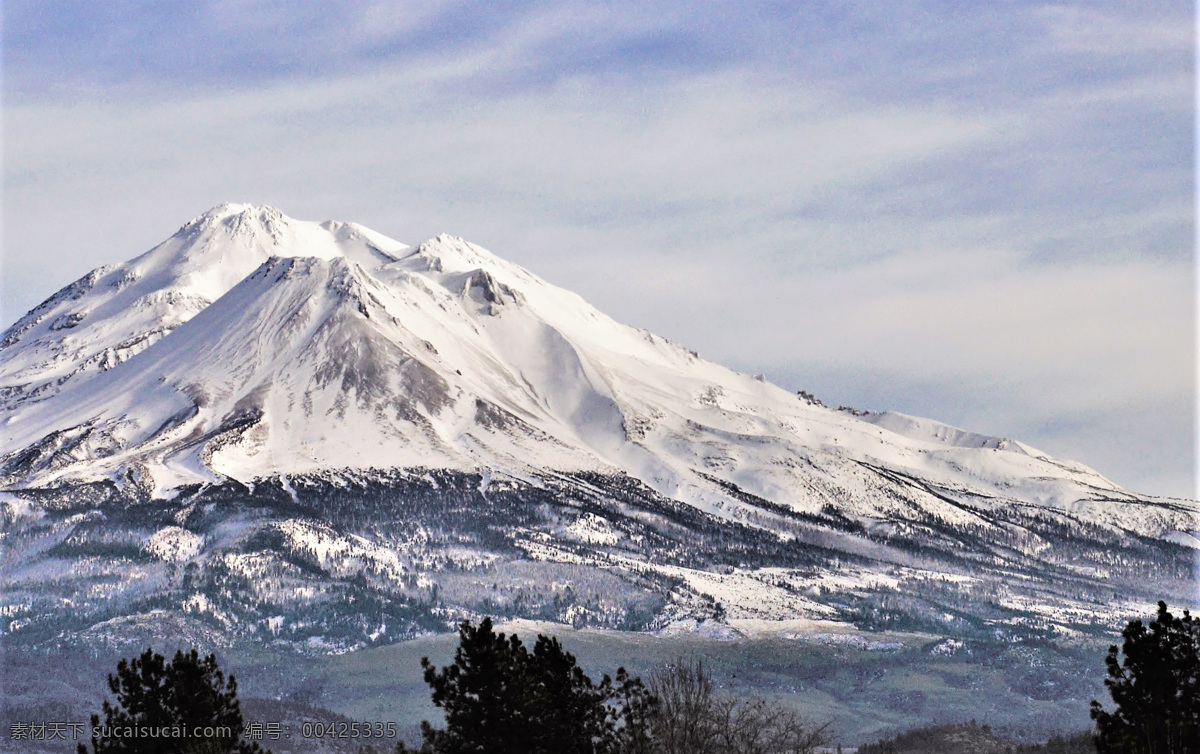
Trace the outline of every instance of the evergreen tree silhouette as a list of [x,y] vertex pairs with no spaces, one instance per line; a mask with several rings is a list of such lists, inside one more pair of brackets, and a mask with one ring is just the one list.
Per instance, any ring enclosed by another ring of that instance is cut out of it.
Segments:
[[[422,723],[423,744],[418,751],[430,754],[461,754],[483,752],[490,754],[612,754],[643,751],[648,744],[644,725],[655,703],[640,681],[619,668],[616,686],[606,674],[600,683],[594,683],[555,638],[539,635],[531,654],[517,636],[494,632],[490,618],[484,618],[477,627],[466,621],[459,626],[460,642],[451,665],[439,669],[423,657],[424,679],[431,689],[432,701],[445,712],[446,728],[436,729],[426,721]],[[409,751],[400,743],[397,752]]]
[[1124,630],[1122,650],[1111,645],[1106,660],[1108,678],[1104,681],[1117,708],[1110,713],[1096,700],[1091,703],[1091,715],[1097,726],[1096,745],[1101,754],[1120,752],[1124,754],[1181,754],[1185,752],[1200,752],[1200,625],[1185,609],[1182,618],[1172,615],[1160,600],[1156,619],[1147,626],[1139,620],[1131,621]]
[[[179,650],[170,662],[149,648],[137,658],[119,660],[116,675],[108,675],[108,688],[116,697],[115,704],[106,699],[102,706],[104,721],[102,727],[99,714],[90,716],[93,735],[91,741],[93,754],[269,754],[256,744],[242,741],[243,720],[237,696],[237,684],[233,675],[226,678],[212,654],[202,659],[194,649],[186,654]],[[87,746],[81,743],[77,748],[78,754],[87,754]]]

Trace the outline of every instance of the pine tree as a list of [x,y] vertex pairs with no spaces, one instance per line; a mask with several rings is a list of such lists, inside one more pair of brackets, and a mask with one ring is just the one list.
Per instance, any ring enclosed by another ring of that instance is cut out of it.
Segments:
[[[102,706],[104,721],[102,727],[99,715],[91,715],[93,753],[98,754],[266,754],[257,744],[241,741],[243,721],[237,696],[237,684],[233,675],[226,678],[212,654],[202,659],[194,648],[188,655],[178,650],[171,662],[148,648],[139,658],[119,660],[116,675],[108,675],[108,688],[116,697],[116,703],[105,700]],[[77,748],[78,754],[87,754],[87,747],[81,743]]]
[[1117,708],[1112,712],[1105,711],[1098,701],[1092,701],[1091,714],[1097,725],[1097,747],[1101,754],[1120,752],[1124,754],[1177,754],[1200,751],[1200,623],[1185,610],[1181,618],[1172,615],[1164,602],[1159,602],[1157,617],[1147,627],[1139,620],[1131,621],[1123,631],[1123,662],[1116,646],[1110,647],[1106,661],[1109,678],[1104,681]]
[[[494,632],[490,618],[486,618],[476,627],[469,622],[460,624],[460,642],[451,665],[438,669],[426,658],[422,660],[425,682],[430,686],[432,701],[445,712],[446,728],[438,729],[423,721],[421,752],[443,754],[486,752],[490,754],[613,754],[645,751],[647,743],[644,727],[655,703],[640,681],[619,668],[616,686],[606,674],[600,683],[594,683],[555,638],[539,635],[531,654],[517,637]],[[401,744],[396,751],[407,751]]]

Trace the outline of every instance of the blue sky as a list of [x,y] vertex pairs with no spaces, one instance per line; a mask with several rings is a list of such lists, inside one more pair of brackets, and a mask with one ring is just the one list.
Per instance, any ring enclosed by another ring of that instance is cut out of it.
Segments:
[[1090,465],[1130,488],[1161,494],[1195,495],[1194,22],[1190,3],[988,3],[913,2],[709,3],[30,2],[4,3],[3,321],[8,323],[60,287],[100,264],[127,259],[161,241],[185,221],[224,200],[271,204],[300,219],[351,219],[411,244],[445,231],[474,241],[583,296],[620,320],[659,332],[715,360],[814,392],[829,403],[905,411],[1020,440]]

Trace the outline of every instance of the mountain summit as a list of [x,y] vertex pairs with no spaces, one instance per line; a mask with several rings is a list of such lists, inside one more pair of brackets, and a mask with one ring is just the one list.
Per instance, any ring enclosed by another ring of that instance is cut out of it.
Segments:
[[[105,512],[105,506],[154,505],[173,522],[143,535],[142,552],[159,553],[151,538],[190,543],[182,551],[199,560],[246,551],[247,542],[195,513],[195,501],[220,490],[248,501],[275,490],[296,505],[354,481],[374,501],[382,485],[397,495],[435,495],[471,488],[482,504],[536,497],[545,514],[527,511],[488,524],[524,562],[588,562],[605,572],[627,574],[662,559],[650,540],[693,532],[700,552],[722,528],[784,553],[767,564],[762,553],[731,561],[753,575],[719,578],[705,567],[662,561],[656,573],[743,616],[833,615],[850,608],[812,599],[812,579],[776,574],[771,607],[743,587],[800,558],[814,568],[838,552],[872,573],[880,563],[946,575],[942,555],[998,563],[1032,557],[1043,571],[1057,537],[1171,550],[1171,558],[1191,557],[1182,545],[1198,527],[1196,504],[1129,493],[1082,464],[1056,459],[1016,441],[979,435],[904,414],[834,410],[754,377],[731,371],[651,333],[619,324],[576,296],[462,239],[441,235],[412,248],[353,223],[297,221],[268,206],[222,205],[191,221],[164,243],[124,264],[99,268],[49,298],[0,335],[0,477],[12,522],[31,506]],[[302,516],[267,514],[255,528],[284,537],[273,551],[312,550],[314,541],[334,542],[359,563],[396,563],[402,549],[379,527],[352,531],[313,510]],[[408,563],[406,572],[436,582],[429,569]],[[712,549],[709,565],[732,562]],[[343,567],[317,560],[332,575]]]
[[[263,478],[324,470],[405,467],[484,469],[517,476],[576,470],[627,473],[669,497],[717,511],[740,506],[728,484],[792,509],[815,514],[830,503],[854,515],[887,516],[876,499],[895,483],[872,467],[917,474],[979,494],[1025,494],[1049,505],[1071,506],[1097,495],[1123,494],[1114,484],[1082,465],[1054,460],[1028,446],[894,414],[861,414],[829,409],[757,379],[725,369],[657,336],[616,323],[577,297],[456,237],[440,236],[413,249],[353,224],[297,222],[273,208],[224,204],[184,225],[170,240],[126,264],[98,269],[54,295],[4,333],[0,361],[5,408],[0,459],[10,487],[128,478],[132,471],[159,496],[187,484]],[[1159,522],[1126,522],[1141,529]]]

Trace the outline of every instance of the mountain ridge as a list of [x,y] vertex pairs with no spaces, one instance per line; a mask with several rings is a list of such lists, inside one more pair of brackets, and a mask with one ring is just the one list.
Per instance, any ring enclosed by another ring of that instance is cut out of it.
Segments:
[[[646,625],[712,613],[717,601],[733,616],[847,616],[909,579],[919,591],[946,580],[972,592],[972,620],[1044,625],[1062,604],[1075,605],[1085,624],[1142,597],[1103,597],[1107,579],[1123,561],[1138,564],[1126,577],[1177,591],[1195,575],[1182,573],[1199,519],[1196,502],[1132,494],[1080,463],[1056,459],[1029,446],[898,413],[840,410],[705,360],[658,335],[619,324],[578,297],[462,239],[442,234],[413,248],[352,223],[296,221],[271,208],[222,204],[185,225],[166,242],[124,264],[102,267],[51,297],[4,332],[0,354],[0,500],[11,541],[58,542],[13,551],[33,584],[49,553],[117,552],[158,581],[184,589],[161,569],[177,561],[225,572],[251,557],[302,583],[293,567],[316,569],[321,590],[365,588],[355,578],[380,579],[369,591],[429,615],[458,616],[473,601],[441,603],[422,585],[459,583],[458,569],[582,568],[593,579],[618,578],[624,608],[597,591],[600,609],[573,602],[558,612],[623,625],[622,611],[657,604]],[[117,562],[87,563],[120,580]],[[930,600],[903,608],[931,619]],[[230,613],[258,616],[252,599]],[[294,593],[269,597],[300,609]],[[329,495],[344,501],[350,512],[328,508]],[[857,584],[840,592],[823,584]]]
[[[500,373],[503,391],[491,385],[467,384],[476,397],[518,417],[547,419],[546,414],[566,413],[549,435],[595,452],[601,444],[610,463],[616,446],[630,440],[633,446],[653,422],[654,404],[630,390],[630,402],[650,403],[650,411],[639,413],[635,405],[618,406],[613,393],[631,382],[636,389],[649,388],[660,397],[668,392],[654,373],[634,373],[620,362],[615,369],[605,350],[633,362],[682,371],[694,366],[704,384],[687,398],[735,419],[732,426],[705,426],[710,435],[736,439],[767,436],[752,407],[734,417],[744,405],[721,406],[727,389],[721,381],[737,381],[744,394],[748,377],[699,360],[695,355],[652,334],[634,335],[639,332],[612,322],[573,294],[564,292],[462,240],[443,234],[413,249],[344,222],[307,223],[290,220],[276,209],[222,205],[183,226],[173,239],[129,263],[118,280],[137,279],[138,268],[156,270],[152,255],[166,256],[170,274],[158,276],[155,302],[185,301],[181,311],[165,316],[155,308],[139,333],[133,333],[148,349],[212,306],[240,285],[281,266],[274,258],[347,259],[340,277],[362,318],[377,318],[373,337],[360,329],[353,335],[331,335],[342,341],[342,359],[357,346],[367,349],[343,371],[343,396],[350,390],[361,398],[370,387],[364,376],[385,371],[384,359],[372,358],[372,348],[383,348],[388,337],[404,344],[391,356],[409,362],[435,384],[451,376],[448,369],[427,366],[445,359],[432,340],[415,332],[436,333],[437,327],[428,322],[428,310],[441,309],[473,331],[474,340],[457,333],[458,341],[485,353],[472,376]],[[901,418],[901,414],[868,412],[852,420],[877,426],[888,433],[884,443],[897,436],[919,443],[922,439],[952,448],[988,447],[998,452],[1010,450],[1054,466],[1087,485],[1116,492],[1118,487],[1080,463],[1058,461],[1023,444],[980,436],[927,420]],[[53,305],[40,318],[78,317],[72,331],[96,331],[117,301],[103,300],[98,308],[101,323],[87,323],[84,311],[57,312]],[[814,407],[806,419],[843,424],[847,432],[857,429],[845,415],[832,412],[821,418],[822,407]],[[283,285],[290,275],[315,275],[313,263],[286,263],[287,271],[270,285]],[[268,321],[278,331],[288,331],[305,310],[296,302],[292,312],[277,312],[285,321]],[[11,346],[23,346],[31,316],[26,316],[5,335]],[[235,325],[216,321],[213,332],[199,339],[221,341],[221,330],[257,327],[242,317]],[[350,257],[337,244],[337,234],[356,241],[371,233],[371,243],[349,247]],[[94,271],[84,281],[107,279],[122,271],[120,265]],[[141,352],[128,347],[125,359],[118,347],[114,364],[101,363],[97,368],[106,371]],[[12,426],[12,407],[3,421],[22,439],[35,439],[20,427]],[[220,295],[194,313],[189,309],[198,300],[209,300],[198,291]],[[459,353],[455,376],[468,384],[471,378],[463,373],[464,354]],[[503,316],[513,309],[532,309],[534,317]],[[838,437],[823,437],[826,448],[838,453]],[[56,293],[61,300],[75,301],[88,295],[90,288],[79,295]],[[341,319],[343,329],[359,328],[348,312]],[[247,257],[258,263],[253,270],[232,282],[248,266]],[[10,394],[21,392],[25,385],[7,385]],[[392,325],[391,336],[378,336],[378,330]],[[213,360],[222,358],[216,349],[205,348]],[[91,347],[91,352],[110,353],[114,348]],[[225,230],[227,239],[214,237],[214,228]],[[447,399],[427,396],[443,408]],[[324,381],[331,376],[328,368],[317,376]],[[221,376],[209,375],[209,382],[221,382]],[[12,359],[0,351],[1,364]],[[67,378],[83,376],[78,369]],[[46,327],[41,340],[54,330]],[[504,358],[487,358],[499,351]],[[51,396],[61,390],[62,378]],[[763,391],[774,386],[762,382]],[[486,316],[486,330],[479,329]],[[174,252],[174,260],[162,251]]]

